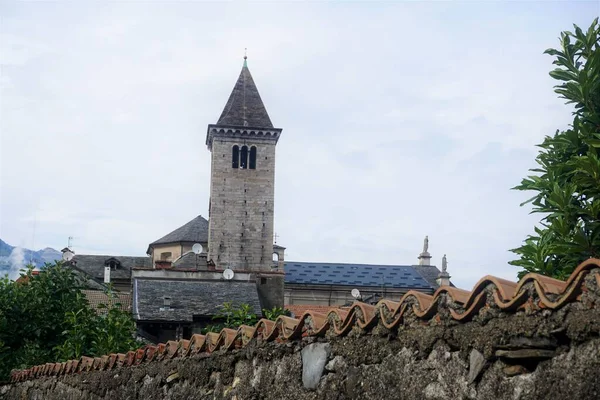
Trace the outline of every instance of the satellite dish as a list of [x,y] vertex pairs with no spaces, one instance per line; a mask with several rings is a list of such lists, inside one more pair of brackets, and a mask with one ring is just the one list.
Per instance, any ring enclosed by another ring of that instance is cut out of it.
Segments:
[[233,278],[234,274],[233,270],[232,270],[228,268],[223,271],[223,275],[224,279],[229,280],[231,280]]
[[351,294],[355,299],[359,299],[361,296],[360,291],[357,289],[355,288],[351,290]]
[[203,248],[201,244],[199,243],[195,243],[192,247],[192,251],[196,254],[201,254],[203,250]]
[[75,254],[69,251],[64,251],[62,255],[62,259],[67,262],[72,260]]

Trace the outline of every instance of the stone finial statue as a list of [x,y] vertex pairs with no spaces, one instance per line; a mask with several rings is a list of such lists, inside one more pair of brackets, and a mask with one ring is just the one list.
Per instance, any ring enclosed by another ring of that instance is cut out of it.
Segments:
[[445,253],[442,259],[442,271],[443,273],[447,272],[447,258]]
[[428,235],[427,237],[426,235],[424,241],[423,246],[423,250],[419,256],[418,257],[419,261],[419,265],[430,265],[430,262],[431,256],[428,251],[429,243]]

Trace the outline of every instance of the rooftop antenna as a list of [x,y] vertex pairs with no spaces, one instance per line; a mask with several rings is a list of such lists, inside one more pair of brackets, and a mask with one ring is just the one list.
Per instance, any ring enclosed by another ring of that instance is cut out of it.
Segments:
[[279,236],[279,234],[278,236],[276,232],[274,235],[274,244],[277,244],[277,239]]
[[67,262],[71,261],[73,259],[74,255],[74,253],[69,250],[65,250],[67,251],[63,251],[62,255],[62,259]]
[[67,246],[70,250],[72,246],[72,242],[73,238],[74,237],[70,236],[68,238],[68,244]]
[[233,278],[234,274],[233,270],[232,270],[228,268],[223,271],[223,276],[225,280],[231,280]]
[[198,255],[202,253],[203,249],[202,245],[199,243],[195,243],[192,247],[192,251],[195,253],[196,257],[196,269],[198,269]]

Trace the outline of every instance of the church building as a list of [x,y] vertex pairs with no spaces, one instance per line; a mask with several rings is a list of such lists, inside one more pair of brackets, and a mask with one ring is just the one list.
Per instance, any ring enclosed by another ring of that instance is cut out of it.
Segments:
[[211,154],[210,196],[208,206],[208,218],[198,215],[180,227],[149,244],[144,257],[95,256],[76,255],[71,263],[78,270],[89,274],[91,279],[99,282],[107,265],[114,266],[112,276],[118,280],[118,289],[131,292],[131,309],[141,335],[155,342],[189,337],[211,322],[223,303],[248,304],[256,315],[261,315],[263,309],[286,306],[296,314],[313,307],[342,306],[356,300],[373,303],[382,297],[398,299],[409,290],[431,293],[440,285],[450,284],[448,274],[431,265],[427,237],[417,265],[380,265],[285,261],[285,247],[274,244],[274,200],[276,147],[283,129],[274,127],[244,58],[242,69],[217,123],[207,125],[206,145]]
[[[215,124],[207,125],[206,144],[211,154],[211,174],[208,219],[198,216],[179,228],[150,244],[146,253],[151,257],[152,267],[132,268],[133,314],[139,325],[149,336],[161,339],[168,336],[187,337],[206,324],[225,301],[250,304],[256,314],[261,315],[263,310],[284,306],[283,247],[277,247],[277,262],[273,262],[275,151],[282,129],[273,126],[244,58],[243,67],[221,115]],[[195,244],[202,245],[202,251],[196,254],[192,249]]]

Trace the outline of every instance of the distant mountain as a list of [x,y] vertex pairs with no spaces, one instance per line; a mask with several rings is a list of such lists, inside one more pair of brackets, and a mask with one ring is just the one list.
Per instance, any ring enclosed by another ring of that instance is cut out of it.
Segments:
[[50,247],[35,251],[29,249],[12,246],[0,239],[0,277],[11,270],[15,270],[17,271],[29,264],[32,264],[40,268],[47,262],[51,263],[57,260],[61,259],[62,253]]

